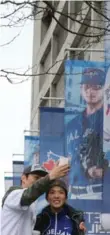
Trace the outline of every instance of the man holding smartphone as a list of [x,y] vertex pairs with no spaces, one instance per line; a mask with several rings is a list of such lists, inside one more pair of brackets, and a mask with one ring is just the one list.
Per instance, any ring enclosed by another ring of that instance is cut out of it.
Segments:
[[1,225],[1,229],[2,235],[10,235],[8,234],[15,235],[32,235],[32,232],[34,227],[36,216],[36,201],[41,195],[47,191],[49,186],[52,181],[56,179],[64,176],[68,173],[69,169],[69,165],[67,164],[63,166],[56,165],[50,173],[46,172],[44,168],[37,166],[33,169],[32,166],[27,167],[24,171],[21,177],[21,187],[12,187],[8,190],[3,199],[2,212]]

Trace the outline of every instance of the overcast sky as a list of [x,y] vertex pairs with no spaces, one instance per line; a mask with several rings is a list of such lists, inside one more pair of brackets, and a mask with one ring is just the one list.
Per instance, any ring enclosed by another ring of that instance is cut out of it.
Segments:
[[[31,80],[21,84],[17,85],[13,85],[8,82],[5,78],[0,78],[0,137],[0,161],[1,159],[0,168],[0,205],[1,203],[1,199],[4,193],[4,172],[8,172],[12,171],[12,155],[16,153],[20,154],[24,152],[24,134],[23,132],[25,128],[29,130],[30,116],[30,111],[31,89]],[[7,68],[16,69],[16,71],[22,71],[27,69],[31,65],[32,61],[32,52],[33,30],[33,21],[29,21],[23,28],[21,27],[15,28],[17,27],[12,27],[11,29],[7,27],[0,27],[0,65],[0,69]],[[12,43],[6,46],[1,46],[2,45],[8,42],[15,37],[19,32],[20,34]],[[5,22],[2,20],[1,25]]]

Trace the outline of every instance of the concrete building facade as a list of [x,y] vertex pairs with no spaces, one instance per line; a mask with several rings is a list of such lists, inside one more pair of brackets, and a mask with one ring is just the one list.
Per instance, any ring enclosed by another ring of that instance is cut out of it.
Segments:
[[[92,9],[83,1],[49,1],[56,10],[55,15],[56,20],[52,18],[47,5],[40,1],[39,1],[36,8],[34,11],[35,16],[34,25],[33,48],[33,56],[32,73],[36,76],[33,76],[32,81],[31,104],[31,125],[30,123],[31,130],[35,130],[39,129],[39,106],[45,106],[64,107],[64,62],[66,58],[101,61],[105,58],[103,52],[93,52],[87,51],[86,48],[104,49],[103,41],[103,37],[95,37],[96,34],[100,34],[100,29],[103,23],[101,14],[98,14]],[[102,1],[94,1],[93,3],[95,8],[101,12],[104,4]],[[81,48],[85,48],[85,51],[74,51],[68,52],[67,48]],[[39,5],[46,9],[37,16],[38,11],[40,10]],[[48,97],[57,97],[57,100],[52,100]],[[88,34],[93,36],[90,37],[84,36]],[[90,26],[95,26],[100,28],[94,28]],[[73,20],[66,16],[74,18]],[[73,33],[69,32],[69,30],[75,32]],[[62,14],[57,13],[60,11]]]

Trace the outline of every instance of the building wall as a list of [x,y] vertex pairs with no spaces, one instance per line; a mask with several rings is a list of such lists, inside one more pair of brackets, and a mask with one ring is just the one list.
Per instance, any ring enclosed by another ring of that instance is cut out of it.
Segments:
[[[84,22],[90,25],[100,26],[102,20],[100,15],[99,17],[96,13],[88,8],[86,4],[82,1],[57,1],[59,2],[51,1],[56,7],[57,5],[57,10],[62,10],[63,14],[68,14],[75,18],[74,22],[70,19],[61,15],[56,13],[55,16],[60,23],[65,27],[71,30],[76,32],[74,35],[68,32],[59,26],[59,25],[55,20],[51,18],[48,11],[45,11],[42,15],[41,20],[34,22],[34,28],[33,51],[33,72],[41,75],[33,77],[32,84],[32,91],[31,114],[31,129],[39,129],[39,106],[49,106],[64,107],[64,59],[68,56],[65,52],[65,49],[72,47],[85,47],[99,48],[103,49],[103,42],[102,38],[98,41],[94,41],[93,42],[94,38],[89,38],[82,36],[77,35],[77,33],[83,34],[90,34],[100,33],[100,30],[95,30],[90,27],[83,25],[83,21]],[[69,52],[69,58],[74,59],[99,60],[103,60],[103,53],[90,52],[84,51],[86,52]],[[61,97],[63,100],[43,100],[42,97],[51,97]],[[100,2],[95,3],[94,1],[95,7],[101,8]],[[80,20],[82,25],[75,21]],[[39,2],[41,7],[42,2]],[[92,20],[96,19],[97,21]],[[48,74],[45,73],[48,71]],[[73,14],[69,13],[75,13]]]

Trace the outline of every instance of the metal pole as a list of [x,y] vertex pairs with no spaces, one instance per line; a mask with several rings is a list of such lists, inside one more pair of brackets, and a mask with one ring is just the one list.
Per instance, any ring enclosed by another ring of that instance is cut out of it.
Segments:
[[14,153],[16,154],[12,154],[12,156],[24,156],[24,154],[18,154]]
[[[90,23],[92,27],[93,25],[94,27],[94,11],[91,7],[91,22]],[[91,51],[90,56],[90,60],[94,59],[93,58],[93,51]],[[94,34],[93,29],[91,26],[91,33],[93,35]],[[92,0],[91,4],[94,8],[94,4]],[[92,42],[91,49],[93,45],[93,44]]]
[[54,97],[41,97],[40,100],[64,100],[64,98]]
[[24,130],[24,134],[26,132],[32,132],[30,133],[36,132],[40,132],[40,130],[38,129],[36,130]]
[[65,51],[83,51],[96,52],[106,52],[104,51],[106,50],[102,49],[88,48],[87,49],[85,48],[74,48],[70,47],[72,48],[66,48]]
[[[23,158],[24,160],[24,154],[21,154],[15,153],[11,155],[13,156],[12,157],[14,161],[24,161]],[[19,157],[18,158],[18,156],[19,156]],[[16,159],[17,159],[18,160],[16,160]]]
[[[4,174],[8,174],[7,173],[9,174],[10,173],[14,174],[13,173],[13,171],[5,171]],[[20,172],[14,172],[15,173],[22,173],[22,171]]]
[[4,172],[4,178],[8,177],[12,177],[13,179],[13,172],[11,171],[9,172]]

